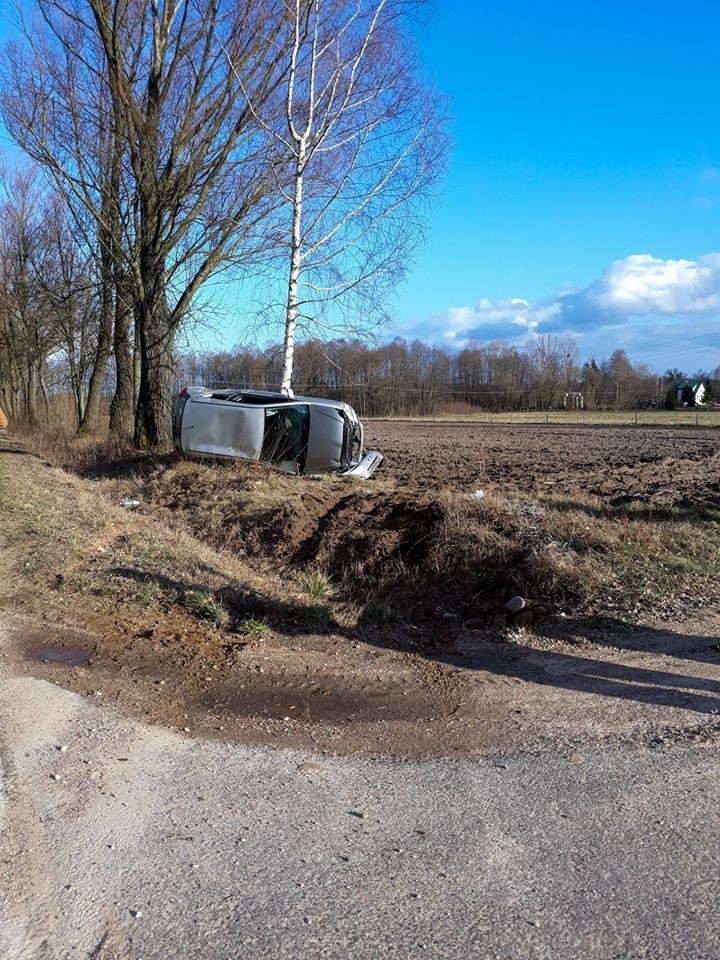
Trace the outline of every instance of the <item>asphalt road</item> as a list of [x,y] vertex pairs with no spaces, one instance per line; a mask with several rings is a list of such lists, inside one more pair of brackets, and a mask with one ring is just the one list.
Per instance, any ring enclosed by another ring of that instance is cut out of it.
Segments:
[[481,758],[430,762],[371,761],[245,748],[148,727],[123,717],[100,696],[81,697],[49,682],[20,675],[0,656],[0,956],[5,960],[128,960],[254,960],[258,958],[463,958],[714,958],[720,957],[720,919],[717,890],[720,879],[719,766],[716,746],[592,750],[565,757],[548,752],[498,761]]

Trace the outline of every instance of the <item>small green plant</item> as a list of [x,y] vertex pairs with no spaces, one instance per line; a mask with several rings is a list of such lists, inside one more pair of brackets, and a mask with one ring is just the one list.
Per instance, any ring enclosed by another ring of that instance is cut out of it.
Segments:
[[331,598],[335,593],[335,588],[328,576],[321,571],[317,570],[304,574],[301,579],[300,584],[302,592],[310,599],[315,601]]
[[227,620],[227,613],[223,605],[219,602],[211,595],[203,591],[190,591],[184,596],[183,601],[184,606],[200,619],[206,622],[219,626],[223,625]]
[[365,609],[365,617],[370,620],[379,623],[391,624],[400,622],[402,618],[399,612],[386,604],[381,602],[374,601],[367,605]]
[[151,580],[142,580],[129,586],[127,594],[128,598],[137,603],[144,606],[149,606],[164,600],[164,592],[160,586]]
[[263,617],[259,618],[252,616],[246,616],[243,620],[239,621],[236,628],[238,632],[249,636],[258,638],[264,636],[269,629],[269,625],[267,619]]
[[299,609],[296,623],[304,632],[313,632],[325,630],[327,628],[329,620],[327,608],[319,604],[312,604]]

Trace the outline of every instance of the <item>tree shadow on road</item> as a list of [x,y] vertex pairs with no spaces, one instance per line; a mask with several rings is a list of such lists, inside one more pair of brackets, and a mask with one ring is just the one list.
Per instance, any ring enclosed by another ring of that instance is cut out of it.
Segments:
[[567,636],[573,637],[573,642],[581,641],[600,649],[658,654],[673,658],[720,664],[720,636],[695,633],[682,633],[670,630],[630,624],[617,618],[607,617],[595,621],[569,617],[542,625],[536,629],[539,635],[549,639],[561,639]]
[[[270,628],[289,636],[329,632],[351,641],[361,640],[373,646],[402,651],[463,670],[482,671],[544,686],[559,687],[576,692],[630,700],[655,706],[676,708],[704,714],[720,713],[720,639],[651,629],[633,629],[620,620],[608,622],[602,632],[581,621],[563,622],[563,631],[573,634],[589,655],[540,650],[511,638],[494,642],[486,638],[469,645],[462,642],[464,627],[454,627],[448,645],[438,641],[437,631],[406,631],[403,624],[379,624],[369,616],[361,617],[356,629],[343,628],[323,605],[267,597],[238,582],[211,592],[230,614],[230,629],[236,629],[246,616],[266,618]],[[129,567],[117,567],[110,574],[144,584],[152,583],[178,603],[195,591],[207,591],[207,586]],[[717,665],[716,676],[696,675],[676,671],[678,658],[694,660],[704,672]],[[653,666],[622,661],[632,654],[653,654]]]
[[[443,653],[436,659],[463,669],[483,671],[545,686],[560,687],[577,692],[631,700],[656,706],[670,707],[706,714],[720,714],[720,638],[710,636],[686,635],[664,630],[630,629],[622,621],[614,621],[616,630],[601,633],[578,621],[574,621],[570,629],[588,652],[587,656],[549,650],[539,650],[521,640],[478,643],[475,647],[465,648],[460,656],[454,652]],[[701,675],[678,672],[677,659],[696,660]],[[653,666],[646,666],[641,662],[627,662],[629,655],[646,654],[652,657]],[[562,631],[568,629],[566,620]]]

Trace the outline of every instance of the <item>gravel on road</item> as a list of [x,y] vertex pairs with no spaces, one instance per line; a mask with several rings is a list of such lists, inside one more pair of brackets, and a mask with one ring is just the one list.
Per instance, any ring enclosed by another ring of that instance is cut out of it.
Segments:
[[0,856],[3,866],[0,894],[0,955],[6,960],[184,960],[258,960],[262,958],[493,958],[716,958],[720,947],[717,887],[720,877],[719,771],[717,747],[589,748],[567,757],[548,752],[502,758],[415,761],[375,760],[263,749],[205,740],[125,718],[101,697],[83,697],[45,680],[13,674],[0,663]]

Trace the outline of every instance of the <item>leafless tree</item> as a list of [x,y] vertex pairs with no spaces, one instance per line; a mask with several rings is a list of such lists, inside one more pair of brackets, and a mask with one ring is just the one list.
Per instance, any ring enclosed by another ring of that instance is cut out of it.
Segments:
[[[99,250],[110,248],[116,325],[123,296],[130,296],[141,358],[134,439],[143,446],[162,449],[170,444],[173,347],[177,331],[203,281],[226,263],[252,263],[267,241],[260,227],[273,203],[267,156],[267,137],[240,94],[239,74],[256,107],[263,110],[277,82],[280,56],[277,40],[285,14],[283,0],[209,0],[203,4],[180,0],[36,0],[41,19],[27,25],[24,47],[15,51],[2,109],[11,134],[63,184],[66,194],[85,206],[97,225]],[[118,195],[127,199],[122,209],[132,217],[118,217]],[[121,238],[117,231],[118,218],[125,228]]]
[[64,361],[75,410],[75,426],[79,429],[86,420],[87,407],[94,394],[99,407],[101,385],[94,385],[98,369],[98,343],[104,336],[102,310],[104,306],[102,292],[96,279],[94,258],[75,233],[62,197],[55,194],[46,199],[39,227],[40,237],[35,249],[32,265],[40,306],[46,322],[52,325],[56,351]]
[[[565,392],[581,392],[583,405],[591,409],[614,404],[611,359],[591,360],[581,368],[572,365],[574,342],[556,334],[544,347],[545,354],[556,355],[554,379],[549,377],[544,354],[531,359],[523,348],[503,341],[472,341],[459,354],[417,341],[408,342],[400,338],[372,347],[359,340],[309,341],[298,343],[295,355],[295,387],[308,395],[338,397],[352,404],[361,416],[426,415],[441,412],[547,410],[549,402],[561,404]],[[215,386],[271,388],[282,369],[282,344],[270,344],[263,352],[255,348],[181,358],[184,381]],[[658,376],[643,364],[628,363],[623,369],[626,387],[620,394],[620,409],[638,409],[656,399]]]
[[299,324],[306,334],[323,337],[357,332],[385,319],[390,288],[404,276],[410,254],[421,236],[423,202],[444,168],[448,146],[442,98],[420,82],[408,19],[421,4],[400,0],[286,0],[287,15],[279,38],[286,62],[279,88],[263,110],[249,91],[245,91],[250,109],[275,142],[272,161],[277,190],[284,205],[279,240],[286,252],[282,391],[291,391],[296,333]]
[[532,336],[524,349],[532,369],[532,387],[536,394],[535,403],[543,410],[559,402],[561,393],[569,391],[577,376],[577,361],[578,351],[576,342],[572,336],[539,333]]
[[0,205],[0,383],[4,399],[3,406],[14,420],[35,424],[38,419],[38,402],[41,397],[47,403],[43,373],[45,361],[56,345],[57,332],[51,318],[43,308],[42,293],[34,267],[42,237],[42,197],[34,178],[27,171],[15,171],[4,178],[3,187],[4,198]]
[[114,262],[128,235],[128,202],[121,178],[123,147],[118,134],[118,115],[113,106],[101,68],[103,56],[98,39],[52,2],[39,2],[34,19],[25,23],[25,42],[9,48],[6,79],[0,103],[9,130],[33,160],[51,176],[57,190],[64,197],[73,220],[72,231],[94,257],[101,301],[100,325],[95,347],[95,354],[81,426],[86,433],[97,429],[101,394],[114,339],[117,382],[114,404],[123,404],[123,420],[132,422],[132,391],[127,392],[128,346],[123,350],[113,329],[115,309]]

